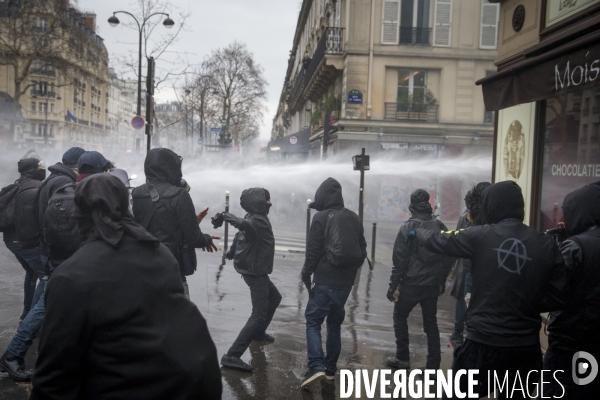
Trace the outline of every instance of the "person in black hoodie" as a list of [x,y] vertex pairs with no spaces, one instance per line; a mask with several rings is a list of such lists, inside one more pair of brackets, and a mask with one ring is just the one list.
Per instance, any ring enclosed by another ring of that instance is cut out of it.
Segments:
[[[508,376],[509,388],[513,386],[517,373],[524,378],[532,370],[541,370],[542,358],[539,339],[542,312],[561,309],[564,304],[565,273],[562,257],[553,239],[524,224],[524,201],[521,189],[514,181],[504,181],[492,185],[483,192],[482,211],[487,225],[471,227],[461,231],[445,232],[417,229],[416,236],[420,244],[430,251],[452,256],[471,259],[471,271],[473,283],[472,293],[466,318],[467,334],[465,342],[454,351],[453,371],[465,369],[479,369],[478,384],[474,391],[481,397],[487,395],[488,381],[488,371],[494,371],[501,377]],[[467,378],[460,379],[460,388],[465,393],[467,386]],[[538,382],[533,376],[527,381],[532,385]],[[499,398],[506,398],[506,387]],[[415,236],[415,232],[409,232],[409,236]]]
[[25,271],[24,290],[24,306],[19,320],[23,320],[33,305],[34,293],[40,265],[39,245],[36,240],[35,233],[31,230],[37,230],[37,221],[33,221],[30,207],[35,201],[36,189],[45,178],[46,171],[38,159],[34,158],[20,159],[18,165],[18,170],[21,175],[17,181],[18,187],[14,200],[14,228],[4,232],[4,241],[6,246],[15,256]]
[[221,399],[222,385],[216,350],[205,321],[196,306],[184,297],[177,261],[166,247],[134,221],[129,213],[129,192],[118,178],[105,174],[96,174],[77,184],[75,196],[75,213],[84,242],[81,248],[55,270],[46,288],[47,317],[40,339],[39,353],[33,377],[32,400],[105,399]]
[[[243,191],[240,198],[240,205],[247,213],[244,218],[239,218],[230,213],[222,213],[222,219],[231,224],[239,230],[227,255],[227,259],[233,259],[236,271],[241,274],[244,280],[250,289],[252,308],[252,314],[227,353],[222,357],[221,362],[223,366],[250,371],[254,369],[240,358],[253,340],[273,342],[274,338],[265,332],[271,321],[275,312],[281,301],[282,297],[268,275],[272,273],[274,260],[275,242],[271,225],[267,215],[272,204],[269,192],[262,188],[251,188]],[[215,228],[220,223],[215,221]]]
[[208,211],[208,207],[197,215],[191,197],[185,188],[186,184],[182,177],[182,158],[170,149],[162,148],[150,149],[145,159],[144,168],[147,182],[133,190],[132,195],[133,202],[132,207],[135,220],[163,243],[169,247],[178,261],[180,266],[181,278],[185,294],[189,299],[189,291],[186,276],[195,272],[197,262],[195,248],[202,248],[210,252],[218,250],[212,240],[221,238],[202,233],[199,225]]
[[[309,293],[309,300],[305,311],[307,343],[308,369],[302,381],[302,387],[325,378],[330,380],[334,380],[337,369],[337,362],[341,349],[341,325],[345,317],[345,311],[344,306],[354,283],[358,268],[346,266],[333,266],[326,255],[325,241],[327,218],[332,210],[345,210],[340,182],[332,178],[328,178],[320,185],[310,206],[317,211],[313,218],[308,237],[305,262],[302,271],[302,279]],[[353,230],[357,236],[355,242],[366,257],[366,241],[364,237],[364,230],[357,215],[346,209],[352,220]],[[327,322],[326,356],[323,352],[321,337],[321,326],[326,318]]]
[[[596,377],[592,383],[584,384],[580,381],[576,385],[573,379],[573,359],[576,353],[584,351],[600,362],[600,192],[600,186],[591,184],[567,194],[562,204],[565,230],[569,238],[562,243],[561,251],[565,261],[569,285],[566,305],[551,322],[548,327],[549,345],[544,358],[544,369],[556,371],[555,379],[547,380],[544,385],[544,396],[571,399],[584,399],[596,397],[600,391],[600,378]],[[584,358],[579,353],[578,358],[591,364],[588,356]]]
[[[65,152],[62,157],[62,161],[48,168],[50,175],[38,188],[38,207],[39,231],[44,232],[44,216],[48,206],[48,202],[57,190],[67,185],[75,183],[77,176],[78,159],[87,151],[79,147],[72,147]],[[34,294],[33,303],[35,305],[44,292],[44,288],[49,276],[46,272],[47,267],[49,250],[45,235],[40,234],[40,253],[41,263],[38,275],[40,280]],[[47,272],[51,272],[49,267]]]
[[[426,369],[438,369],[441,361],[440,336],[436,318],[438,297],[444,293],[446,279],[455,260],[450,257],[431,256],[427,257],[422,256],[423,251],[417,245],[406,240],[407,233],[417,228],[427,221],[439,231],[447,230],[446,226],[440,221],[432,217],[433,210],[429,202],[430,196],[428,192],[422,189],[417,189],[411,194],[409,209],[412,217],[400,227],[394,246],[393,255],[393,265],[387,297],[390,301],[395,302],[393,317],[396,342],[396,356],[387,358],[386,363],[395,368],[410,369],[410,362],[408,324],[408,316],[417,304],[421,306],[423,321],[423,328],[427,338],[428,349]],[[397,299],[393,296],[399,291]]]
[[[451,344],[455,348],[462,344],[464,339],[463,337],[467,307],[465,296],[471,293],[472,284],[472,280],[470,272],[471,268],[471,261],[468,259],[457,260],[449,295],[456,298],[454,331],[450,337]],[[488,182],[480,182],[468,191],[464,199],[467,210],[459,219],[456,230],[466,229],[471,226],[484,224],[483,217],[481,210],[481,197],[484,190],[492,184]]]

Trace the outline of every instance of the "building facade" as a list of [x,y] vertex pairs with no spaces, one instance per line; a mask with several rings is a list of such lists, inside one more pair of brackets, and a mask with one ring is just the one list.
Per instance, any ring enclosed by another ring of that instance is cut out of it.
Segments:
[[523,190],[526,201],[526,223],[543,230],[556,227],[562,220],[562,203],[566,194],[586,184],[600,181],[600,0],[567,1],[563,0],[507,0],[500,2],[500,24],[498,56],[496,62],[499,72],[477,82],[482,85],[486,107],[497,111],[494,148],[494,180],[499,181],[510,179],[517,181]]
[[[405,160],[436,160],[459,157],[492,156],[494,114],[485,110],[481,90],[473,82],[496,71],[499,6],[482,0],[303,0],[299,15],[279,105],[273,121],[272,138],[267,151],[269,160],[303,161],[341,155],[348,160],[350,155],[360,154],[363,146],[374,164],[378,158],[401,162]],[[417,188],[429,190],[433,203],[441,203],[441,219],[454,223],[462,212],[464,193],[477,181],[490,179],[490,171],[474,176],[446,176],[440,171],[426,174],[370,176],[371,187],[365,194],[365,209],[372,210],[367,218],[382,221],[401,221],[409,216],[408,205],[410,192]],[[338,128],[337,136],[324,141],[324,126],[327,121]]]
[[481,91],[473,82],[495,71],[499,6],[484,0],[354,0],[304,0],[301,9],[286,73],[286,79],[273,125],[272,138],[290,136],[309,128],[311,132],[310,151],[312,156],[320,156],[323,150],[322,139],[325,114],[332,115],[332,123],[339,126],[338,139],[328,148],[334,152],[366,147],[369,154],[393,151],[400,157],[441,156],[446,153],[457,154],[491,154],[494,116],[484,108]]

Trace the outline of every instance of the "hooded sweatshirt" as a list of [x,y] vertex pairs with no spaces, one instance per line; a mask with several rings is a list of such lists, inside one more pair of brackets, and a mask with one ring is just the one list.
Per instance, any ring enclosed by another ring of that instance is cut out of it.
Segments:
[[[51,173],[49,177],[38,187],[38,205],[39,226],[40,232],[43,232],[44,224],[44,216],[48,206],[49,199],[55,194],[57,190],[67,185],[75,183],[77,177],[76,174],[71,167],[68,167],[61,163],[58,163],[48,168]],[[41,234],[40,249],[40,255],[48,257],[48,247],[45,236]]]
[[[353,286],[356,274],[358,269],[344,266],[335,266],[330,264],[325,254],[325,229],[327,220],[327,216],[331,210],[341,210],[344,206],[344,201],[342,195],[342,189],[340,183],[336,180],[332,178],[327,178],[320,186],[317,190],[313,202],[310,207],[318,211],[313,218],[308,237],[305,261],[302,272],[303,275],[309,275],[314,273],[313,283],[323,285],[340,286],[344,287]],[[364,237],[364,230],[357,215],[356,217],[356,224],[359,235],[359,243],[363,253],[366,255],[366,241]]]
[[234,267],[240,274],[258,276],[266,275],[272,273],[274,260],[275,242],[271,224],[267,216],[269,209],[267,202],[270,198],[268,191],[262,188],[251,188],[243,191],[240,198],[240,204],[247,213],[244,218],[239,218],[230,213],[224,213],[224,220],[230,223],[240,231],[235,236],[229,255],[234,255]]
[[81,247],[55,271],[46,288],[46,316],[41,336],[31,399],[191,399],[220,399],[222,385],[216,350],[205,321],[196,306],[184,297],[178,264],[169,250],[140,226],[132,221],[128,211],[128,191],[117,178],[100,173],[78,184],[75,197],[76,213],[82,232],[90,237]]
[[[154,236],[169,247],[178,261],[183,272],[183,260],[177,245],[186,244],[194,248],[200,248],[208,246],[211,242],[210,236],[201,232],[192,200],[188,192],[180,186],[182,175],[181,167],[182,161],[178,155],[169,149],[161,148],[156,148],[149,151],[144,166],[147,182],[132,191],[134,219]],[[158,197],[154,203],[150,193],[150,189],[155,189]],[[153,212],[149,221],[145,224],[145,219]],[[195,262],[195,252],[192,253]],[[159,206],[162,211],[158,211]]]
[[492,346],[506,347],[539,345],[540,313],[561,309],[564,304],[563,293],[565,286],[564,266],[559,250],[551,237],[523,224],[524,202],[520,187],[514,181],[503,181],[490,186],[483,192],[482,209],[488,225],[476,226],[460,231],[440,233],[419,228],[416,232],[420,244],[430,251],[452,256],[471,259],[472,294],[466,317],[467,339]]
[[555,347],[571,351],[586,351],[596,355],[600,354],[600,312],[600,206],[600,186],[594,185],[588,185],[568,194],[565,198],[563,204],[564,223],[569,239],[563,242],[561,249],[565,262],[569,284],[568,293],[568,299],[564,309],[548,327],[550,344]]

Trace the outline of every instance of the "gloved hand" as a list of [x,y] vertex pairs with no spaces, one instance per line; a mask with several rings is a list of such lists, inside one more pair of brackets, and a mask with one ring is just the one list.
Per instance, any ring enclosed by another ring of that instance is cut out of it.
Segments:
[[223,213],[217,213],[211,218],[211,222],[213,226],[215,229],[219,228],[223,225],[224,221],[224,218]]
[[389,288],[386,295],[387,297],[390,302],[396,302],[398,301],[398,297],[394,295],[398,289],[398,287],[399,285],[394,283],[390,283]]
[[437,296],[441,296],[445,291],[445,284],[441,284],[443,285],[439,285],[439,295]]
[[309,299],[310,299],[314,296],[314,292],[312,288],[311,274],[302,274],[302,280],[306,287],[309,295]]
[[405,244],[410,245],[411,241],[416,238],[416,233],[413,229],[406,234],[404,241]]
[[229,260],[233,260],[235,255],[235,254],[234,248],[230,248],[227,252],[226,255],[226,259]]

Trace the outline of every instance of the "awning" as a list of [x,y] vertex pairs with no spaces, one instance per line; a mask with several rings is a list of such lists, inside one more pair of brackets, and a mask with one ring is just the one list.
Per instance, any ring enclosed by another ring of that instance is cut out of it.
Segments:
[[309,151],[309,146],[310,128],[307,128],[298,132],[284,137],[280,137],[270,141],[267,146],[269,151],[275,152],[288,153],[300,153]]
[[482,85],[484,100],[486,109],[492,111],[503,109],[511,106],[555,97],[561,94],[588,89],[600,85],[600,32],[596,31],[541,55],[525,59],[509,68],[477,81],[476,85]]

